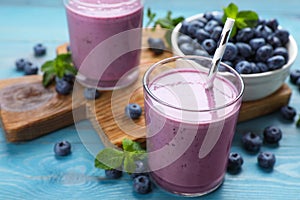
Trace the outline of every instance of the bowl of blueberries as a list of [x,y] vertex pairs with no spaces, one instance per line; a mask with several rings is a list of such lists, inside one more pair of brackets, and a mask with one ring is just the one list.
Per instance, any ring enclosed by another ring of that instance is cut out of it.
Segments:
[[[296,58],[298,50],[296,41],[288,31],[281,27],[276,19],[265,20],[260,18],[254,27],[248,27],[237,30],[235,35],[229,39],[222,60],[222,62],[235,69],[241,76],[245,85],[245,89],[243,97],[243,101],[248,101],[259,100],[272,94],[278,90],[284,83],[289,74],[290,68]],[[222,21],[223,13],[215,11],[195,15],[186,19],[174,28],[171,37],[171,41],[173,53],[180,56],[187,55],[195,55],[212,57],[217,47],[218,42],[220,38],[224,23]],[[221,71],[225,69],[220,68],[217,70]]]

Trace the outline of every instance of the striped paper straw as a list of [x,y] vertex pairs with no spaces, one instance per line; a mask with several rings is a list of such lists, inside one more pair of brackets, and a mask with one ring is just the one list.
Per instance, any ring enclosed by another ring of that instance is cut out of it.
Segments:
[[210,70],[208,76],[207,84],[206,88],[209,89],[213,86],[214,79],[216,75],[217,70],[220,63],[224,54],[226,47],[228,41],[231,33],[231,31],[235,22],[235,20],[231,18],[227,18],[223,29],[221,35],[217,48],[213,57]]

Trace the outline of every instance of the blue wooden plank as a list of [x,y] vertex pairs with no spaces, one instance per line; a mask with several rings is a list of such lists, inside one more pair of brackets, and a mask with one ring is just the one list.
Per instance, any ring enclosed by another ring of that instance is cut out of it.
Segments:
[[[126,174],[119,180],[105,180],[103,171],[93,167],[94,154],[104,147],[97,136],[88,123],[80,126],[85,134],[78,134],[75,126],[71,126],[35,140],[29,142],[14,144],[6,143],[3,130],[0,130],[0,199],[56,199],[60,198],[69,199],[105,199],[109,200],[122,199],[186,199],[167,194],[155,187],[152,193],[145,195],[138,195],[133,192],[130,177]],[[299,154],[300,142],[300,129],[295,127],[294,123],[287,123],[281,119],[279,111],[270,115],[239,124],[233,143],[232,151],[240,152],[243,156],[245,161],[242,172],[237,175],[226,174],[225,182],[217,191],[202,198],[194,199],[240,199],[244,198],[261,199],[299,199],[300,158]],[[68,40],[66,22],[62,1],[58,0],[0,0],[0,14],[5,17],[0,17],[0,79],[11,77],[22,76],[22,74],[15,71],[13,62],[18,58],[25,57],[32,59],[32,47],[38,42],[44,43],[48,48],[48,53],[45,59],[52,59],[55,55],[55,47]],[[277,158],[277,162],[273,172],[269,173],[264,172],[257,166],[256,155],[251,155],[242,149],[240,139],[242,134],[247,131],[253,131],[261,135],[264,127],[271,124],[279,126],[283,131],[283,138],[277,148],[264,145],[261,150],[274,152]],[[264,18],[272,18],[276,16],[284,27],[290,30],[296,41],[300,41],[299,5],[299,0],[282,1],[278,0],[268,1],[235,1],[241,9],[254,9]],[[160,16],[164,16],[167,10],[172,10],[174,16],[181,15],[187,17],[196,13],[219,9],[231,2],[226,0],[196,1],[171,0],[166,6],[166,1],[156,0],[145,0],[145,8],[150,7]],[[59,159],[54,156],[53,145],[59,140],[67,140],[72,143],[73,151],[70,156]],[[287,81],[293,90],[293,94],[290,103],[300,111],[300,92],[297,87],[292,85]],[[299,68],[300,61],[298,56],[293,68]]]

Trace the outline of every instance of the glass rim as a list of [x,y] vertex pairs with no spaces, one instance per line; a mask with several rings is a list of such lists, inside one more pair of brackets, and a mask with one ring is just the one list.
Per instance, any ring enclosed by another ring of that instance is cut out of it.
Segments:
[[103,8],[101,9],[110,8],[119,8],[123,6],[125,4],[129,4],[134,3],[138,1],[142,3],[140,4],[143,5],[144,0],[129,0],[124,2],[124,1],[117,3],[110,4],[108,3],[95,4],[95,3],[84,2],[80,0],[63,0],[65,6],[69,6],[70,2],[73,2],[81,6],[84,6],[86,8]]
[[142,80],[143,84],[144,91],[146,91],[149,96],[157,102],[171,108],[178,110],[190,112],[207,112],[216,111],[222,109],[223,109],[232,105],[242,98],[242,96],[244,92],[244,83],[242,78],[238,72],[237,72],[228,65],[225,63],[221,62],[222,65],[227,66],[225,67],[231,69],[231,71],[237,78],[241,84],[241,88],[238,92],[239,94],[231,101],[221,106],[216,107],[211,109],[190,109],[182,108],[175,106],[172,105],[166,102],[161,100],[155,95],[150,90],[147,82],[149,82],[149,77],[152,71],[159,66],[163,64],[167,63],[171,61],[174,61],[181,58],[184,59],[200,59],[210,61],[213,59],[207,57],[201,56],[186,55],[184,56],[175,56],[167,58],[155,63],[148,68],[145,73]]

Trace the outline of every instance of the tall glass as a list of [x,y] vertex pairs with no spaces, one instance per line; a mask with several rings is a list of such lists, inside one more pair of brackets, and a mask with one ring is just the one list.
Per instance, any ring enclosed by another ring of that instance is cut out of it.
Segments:
[[222,182],[225,174],[228,157],[235,129],[242,100],[242,96],[244,89],[244,85],[240,76],[235,70],[223,63],[221,63],[223,70],[217,72],[212,89],[206,89],[207,75],[210,67],[211,59],[198,56],[180,56],[165,59],[151,66],[146,72],[143,79],[144,89],[144,96],[145,114],[147,133],[147,143],[148,163],[151,177],[156,184],[169,192],[187,196],[199,196],[210,192],[217,188]]
[[[141,30],[143,17],[143,6],[141,0],[64,0],[66,10],[69,34],[70,42],[70,47],[72,54],[72,59],[75,66],[79,71],[77,79],[85,85],[96,87],[103,90],[109,90],[124,87],[135,81],[138,77],[138,67],[140,59],[141,36],[142,36]],[[122,77],[122,82],[117,83]]]

